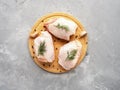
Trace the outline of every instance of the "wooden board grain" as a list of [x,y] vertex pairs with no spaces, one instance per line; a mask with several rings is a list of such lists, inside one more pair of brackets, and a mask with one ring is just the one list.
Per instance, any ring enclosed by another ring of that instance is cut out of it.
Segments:
[[[46,15],[42,17],[38,20],[37,21],[35,24],[32,28],[31,33],[30,31],[30,36],[33,33],[37,31],[39,34],[40,36],[41,31],[44,31],[45,30],[44,23],[50,19],[53,18],[63,17],[67,19],[69,19],[75,22],[78,26],[78,27],[76,31],[75,35],[71,36],[70,41],[78,39],[76,40],[79,40],[82,44],[82,49],[81,54],[77,63],[75,67],[71,69],[71,70],[73,69],[80,64],[80,63],[83,59],[86,54],[88,43],[88,37],[86,34],[84,37],[80,38],[80,33],[85,30],[81,23],[76,19],[72,16],[68,14],[64,13],[52,13],[47,15]],[[58,54],[60,47],[69,42],[61,39],[59,39],[57,38],[52,35],[52,36],[54,43],[55,56],[55,60],[51,63],[45,63],[38,61],[37,57],[35,55],[33,44],[34,38],[31,38],[29,37],[28,41],[30,53],[32,57],[36,64],[42,68],[43,69],[49,72],[56,73],[63,73],[68,71],[64,69],[58,64]]]

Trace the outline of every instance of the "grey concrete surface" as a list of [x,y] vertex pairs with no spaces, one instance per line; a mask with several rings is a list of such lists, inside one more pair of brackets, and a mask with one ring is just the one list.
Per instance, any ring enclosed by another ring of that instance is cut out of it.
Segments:
[[[120,0],[0,0],[0,90],[120,90]],[[45,71],[38,67],[33,61],[29,53],[28,46],[28,34],[31,28],[37,19],[44,15],[48,13],[55,12],[57,11],[71,13],[75,17],[82,22],[88,33],[89,37],[89,42],[88,53],[81,64],[74,70],[68,73],[62,74],[52,74]]]

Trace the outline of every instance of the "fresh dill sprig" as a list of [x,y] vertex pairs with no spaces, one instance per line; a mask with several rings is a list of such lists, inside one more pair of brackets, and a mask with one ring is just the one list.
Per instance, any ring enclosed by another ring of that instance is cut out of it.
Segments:
[[59,22],[56,27],[59,29],[64,29],[66,32],[70,30],[69,29],[68,26],[64,25],[60,25]]
[[77,52],[77,50],[75,49],[69,52],[67,52],[67,56],[66,60],[73,60],[74,59]]
[[38,50],[38,54],[43,55],[44,55],[44,53],[46,50],[45,41],[44,41],[42,42],[41,42]]

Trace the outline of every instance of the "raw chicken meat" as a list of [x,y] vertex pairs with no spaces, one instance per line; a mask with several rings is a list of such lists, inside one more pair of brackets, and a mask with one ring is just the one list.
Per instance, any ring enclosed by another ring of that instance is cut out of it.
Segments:
[[57,19],[53,19],[47,20],[49,21],[45,23],[45,26],[48,31],[55,36],[61,39],[68,40],[69,41],[70,40],[70,36],[74,34],[75,34],[75,32],[77,28],[77,24],[74,22],[70,20],[63,18],[55,18]]
[[41,32],[41,35],[34,40],[34,47],[35,53],[39,61],[44,62],[52,62],[54,59],[54,49],[52,37],[48,32],[49,31],[45,31]]
[[58,62],[64,69],[69,70],[72,68],[74,68],[80,56],[81,51],[82,47],[81,41],[80,43],[78,40],[73,40],[75,41],[72,41],[62,46],[60,49],[58,57],[59,61]]

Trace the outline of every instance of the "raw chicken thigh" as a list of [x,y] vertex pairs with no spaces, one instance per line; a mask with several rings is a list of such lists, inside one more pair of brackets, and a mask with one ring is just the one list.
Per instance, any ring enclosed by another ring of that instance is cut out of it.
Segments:
[[59,61],[58,62],[64,69],[69,70],[72,68],[74,68],[80,56],[81,51],[82,47],[81,41],[80,43],[78,40],[73,40],[75,41],[72,41],[62,46],[60,49],[58,57]]
[[54,59],[54,49],[52,37],[48,32],[49,31],[45,31],[41,32],[41,35],[34,40],[34,47],[35,53],[39,61],[44,62],[52,62]]
[[69,41],[70,40],[70,36],[74,34],[75,34],[75,32],[77,28],[77,24],[74,22],[70,20],[63,18],[57,18],[55,19],[51,19],[47,21],[49,22],[45,23],[45,26],[49,32],[58,38],[63,39]]

